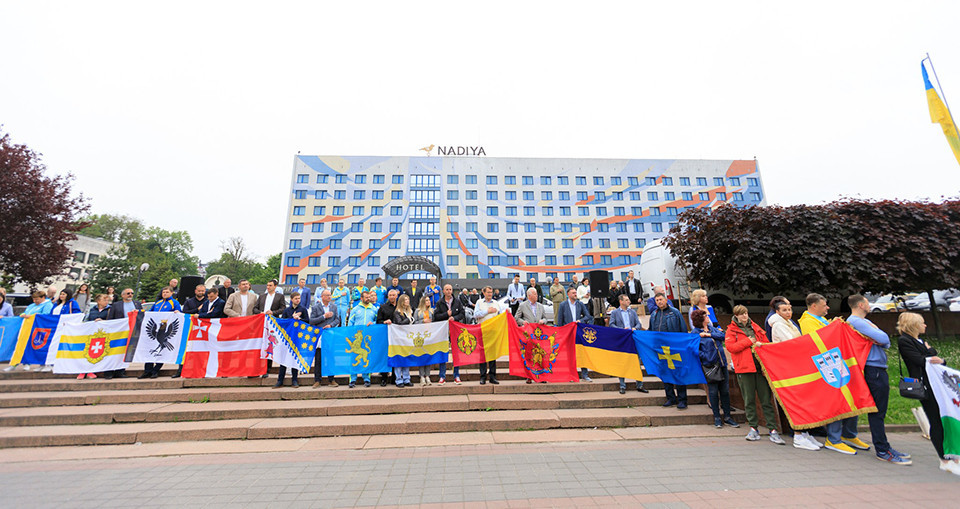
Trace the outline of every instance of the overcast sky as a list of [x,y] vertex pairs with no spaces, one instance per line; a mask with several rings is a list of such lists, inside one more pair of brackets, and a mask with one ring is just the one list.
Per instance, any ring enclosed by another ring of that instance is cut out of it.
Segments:
[[94,212],[133,215],[152,225],[190,231],[197,255],[206,262],[219,256],[219,240],[241,235],[262,259],[281,250],[294,154],[416,156],[424,145],[484,145],[487,156],[546,157],[758,159],[770,204],[818,203],[847,195],[874,198],[935,198],[960,195],[960,170],[938,126],[930,123],[919,63],[930,52],[948,98],[960,109],[960,2],[661,2],[647,7],[638,2],[383,2],[222,2],[54,2],[0,0],[0,43],[4,62],[0,82],[0,121],[15,140],[41,152],[51,171],[76,174],[76,187],[91,199]]

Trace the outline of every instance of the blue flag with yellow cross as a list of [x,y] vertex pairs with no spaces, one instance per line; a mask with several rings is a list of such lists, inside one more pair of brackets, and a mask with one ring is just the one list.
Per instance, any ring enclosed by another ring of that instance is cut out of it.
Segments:
[[632,335],[639,355],[642,360],[644,368],[648,374],[659,377],[663,382],[679,385],[689,385],[706,383],[699,357],[700,336],[695,333],[677,333],[635,330]]

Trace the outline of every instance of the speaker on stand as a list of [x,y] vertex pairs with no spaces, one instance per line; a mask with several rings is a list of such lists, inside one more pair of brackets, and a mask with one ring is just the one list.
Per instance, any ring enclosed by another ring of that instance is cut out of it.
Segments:
[[184,304],[187,299],[195,295],[195,289],[197,285],[204,284],[204,278],[196,275],[189,275],[185,276],[181,276],[176,299],[181,305]]
[[589,272],[590,292],[593,305],[593,310],[594,320],[597,325],[605,325],[606,314],[605,305],[606,300],[609,296],[610,272],[601,270],[594,270]]

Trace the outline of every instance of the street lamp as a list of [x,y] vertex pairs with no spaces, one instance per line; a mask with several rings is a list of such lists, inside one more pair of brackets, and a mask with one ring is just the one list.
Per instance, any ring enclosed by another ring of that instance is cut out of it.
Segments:
[[137,299],[139,292],[142,273],[149,269],[149,264],[145,262],[140,265],[137,279],[135,292],[134,299]]

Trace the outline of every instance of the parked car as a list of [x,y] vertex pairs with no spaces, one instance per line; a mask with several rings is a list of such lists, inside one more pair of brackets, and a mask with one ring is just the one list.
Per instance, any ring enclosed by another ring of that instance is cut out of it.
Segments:
[[17,316],[25,311],[26,307],[33,303],[31,293],[8,293],[6,296],[6,301],[12,305],[14,314]]
[[949,308],[948,306],[949,311],[954,312],[960,312],[960,297],[954,297],[948,301],[949,303]]
[[[936,290],[933,292],[936,306],[939,311],[946,311],[949,305],[947,301],[956,297],[960,297],[960,290],[954,289],[948,290]],[[923,292],[905,302],[906,308],[911,311],[929,311],[931,307],[928,294]]]
[[875,298],[877,299],[871,301],[870,306],[871,312],[887,312],[896,311],[898,308],[898,304],[902,306],[900,297],[890,294],[886,294]]

